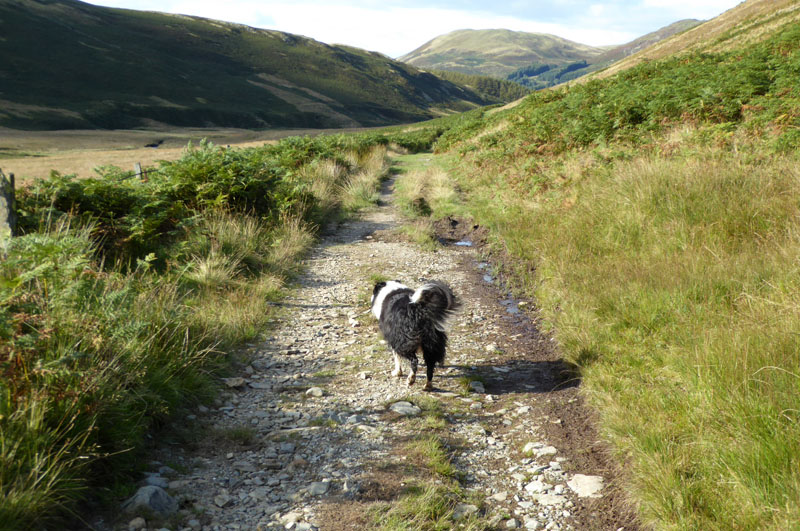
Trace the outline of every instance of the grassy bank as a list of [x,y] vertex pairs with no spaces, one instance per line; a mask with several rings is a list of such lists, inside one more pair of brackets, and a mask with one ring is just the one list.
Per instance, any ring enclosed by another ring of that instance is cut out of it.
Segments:
[[660,529],[790,529],[800,520],[796,502],[800,494],[800,432],[796,402],[800,385],[798,318],[800,243],[800,176],[796,151],[800,112],[796,84],[800,30],[789,24],[763,42],[727,52],[699,54],[641,65],[613,79],[531,96],[516,108],[455,121],[440,137],[435,148],[461,159],[454,175],[469,214],[491,231],[493,244],[509,258],[505,267],[516,289],[537,297],[544,320],[559,341],[565,356],[581,368],[585,395],[599,412],[602,432],[626,468],[629,495],[644,523]]
[[[711,150],[678,157],[643,156],[609,167],[600,165],[586,172],[570,192],[533,204],[514,197],[513,191],[478,185],[470,190],[469,209],[479,223],[489,227],[515,261],[507,265],[518,289],[535,295],[567,358],[580,365],[586,394],[602,416],[602,431],[629,468],[629,492],[644,520],[658,528],[693,529],[787,529],[800,518],[794,501],[800,494],[800,431],[795,403],[800,383],[797,328],[798,268],[800,257],[800,175],[795,157],[773,156],[754,161],[749,156]],[[536,264],[535,274],[524,264]]]
[[189,148],[179,161],[164,163],[143,182],[116,168],[106,168],[100,178],[79,180],[56,174],[20,192],[18,200],[23,234],[3,244],[0,266],[0,493],[0,528],[58,527],[90,492],[112,501],[124,494],[140,463],[146,434],[166,423],[179,408],[206,401],[214,394],[216,377],[237,345],[259,338],[273,317],[270,302],[282,296],[286,280],[292,278],[320,223],[374,203],[385,167],[386,139],[372,135],[288,139],[275,146],[232,151],[208,144]]

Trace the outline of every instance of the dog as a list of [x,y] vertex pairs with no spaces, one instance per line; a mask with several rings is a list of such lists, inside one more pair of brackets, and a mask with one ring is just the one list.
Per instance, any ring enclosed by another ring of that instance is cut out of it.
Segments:
[[450,288],[445,283],[437,281],[428,282],[416,290],[412,289],[398,281],[377,282],[374,287],[371,302],[371,311],[378,320],[381,333],[393,351],[395,367],[392,376],[402,377],[401,357],[410,362],[410,373],[407,380],[408,386],[414,385],[419,361],[417,355],[421,350],[426,366],[427,381],[424,390],[428,391],[432,389],[432,382],[435,364],[443,365],[448,338],[444,328],[449,317],[459,308],[460,304]]

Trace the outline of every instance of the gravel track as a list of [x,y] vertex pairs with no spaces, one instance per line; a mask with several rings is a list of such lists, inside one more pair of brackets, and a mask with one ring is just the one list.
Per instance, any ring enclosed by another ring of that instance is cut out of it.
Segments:
[[[477,512],[496,529],[638,529],[622,501],[615,467],[610,465],[580,394],[576,373],[562,361],[552,340],[538,332],[531,303],[513,299],[480,253],[479,236],[466,223],[450,220],[440,250],[431,253],[398,238],[394,231],[402,221],[391,203],[391,181],[379,208],[329,230],[310,254],[292,296],[279,304],[283,309],[279,324],[265,342],[250,346],[240,375],[224,380],[230,388],[212,408],[201,407],[196,414],[201,436],[191,445],[166,445],[154,452],[148,483],[166,488],[180,509],[166,521],[168,529],[234,530],[239,529],[371,529],[367,508],[374,502],[392,502],[403,487],[385,471],[406,461],[402,445],[420,433],[424,414],[416,406],[438,401],[444,416],[452,461],[468,494],[484,503],[458,505],[458,514]],[[447,281],[464,305],[451,325],[446,367],[436,369],[433,392],[423,393],[424,376],[411,388],[389,374],[394,365],[368,308],[371,274],[381,274],[415,287],[432,278]],[[146,528],[149,522],[129,516],[122,528]],[[476,239],[472,246],[454,244],[459,237]]]

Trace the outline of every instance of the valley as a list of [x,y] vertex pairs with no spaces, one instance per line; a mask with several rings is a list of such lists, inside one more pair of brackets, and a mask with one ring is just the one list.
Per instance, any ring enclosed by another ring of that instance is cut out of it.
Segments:
[[[800,427],[797,406],[800,361],[800,1],[748,0],[708,22],[681,21],[620,49],[581,49],[552,41],[518,64],[503,63],[509,44],[488,39],[495,54],[478,57],[469,45],[437,57],[435,39],[416,51],[438,62],[419,68],[378,54],[279,32],[191,17],[103,8],[69,0],[0,0],[0,23],[37,20],[45,33],[0,40],[0,56],[14,58],[15,70],[2,70],[0,170],[18,175],[16,233],[0,242],[0,529],[192,530],[250,529],[426,531],[708,529],[795,529],[800,518]],[[465,305],[450,325],[448,360],[436,373],[433,393],[393,381],[390,354],[367,308],[372,285],[394,277],[414,286],[434,278],[449,281]],[[81,54],[93,74],[57,90],[29,58],[60,43],[65,54]],[[515,72],[532,83],[561,83],[530,94],[519,85],[463,70],[465,56],[494,76]],[[136,86],[126,68],[146,55],[157,73]],[[587,72],[606,58],[603,68],[573,80],[547,74],[585,61]],[[116,55],[106,52],[119,43],[105,25],[117,24],[129,38]],[[131,179],[135,161],[153,170],[147,179]],[[108,72],[115,82],[103,86],[95,73]],[[75,27],[88,39],[75,44]]]

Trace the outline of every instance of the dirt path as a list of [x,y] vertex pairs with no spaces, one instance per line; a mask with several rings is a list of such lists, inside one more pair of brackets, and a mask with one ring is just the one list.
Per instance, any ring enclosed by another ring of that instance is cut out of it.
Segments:
[[[478,519],[489,529],[636,529],[619,502],[613,471],[608,467],[578,392],[578,380],[560,359],[550,339],[541,335],[527,314],[529,306],[510,298],[488,264],[481,261],[476,246],[457,245],[451,240],[437,252],[423,251],[413,244],[397,240],[392,230],[401,223],[387,196],[383,206],[328,233],[312,253],[293,297],[284,301],[285,315],[273,338],[251,347],[251,358],[237,378],[227,380],[232,390],[213,407],[196,412],[201,429],[194,444],[165,444],[156,454],[148,482],[166,487],[181,504],[170,529],[374,529],[375,507],[394,505],[406,491],[420,456],[409,452],[409,442],[433,432],[441,434],[465,495],[456,510],[467,524]],[[447,280],[464,304],[453,324],[446,368],[437,370],[432,394],[423,392],[421,383],[410,389],[389,375],[393,359],[381,342],[372,316],[366,315],[373,273],[399,279],[414,287],[427,279]],[[400,401],[412,403],[404,411],[394,411]],[[453,235],[461,230],[461,224],[452,222]]]

